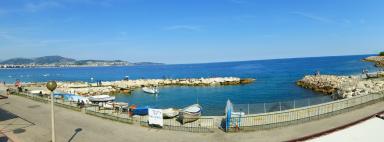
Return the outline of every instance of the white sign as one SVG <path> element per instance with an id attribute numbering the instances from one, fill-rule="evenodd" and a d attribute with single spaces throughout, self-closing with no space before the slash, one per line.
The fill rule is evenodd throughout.
<path id="1" fill-rule="evenodd" d="M 163 113 L 161 109 L 150 109 L 149 107 L 148 112 L 149 117 L 148 120 L 150 125 L 156 125 L 163 126 Z"/>

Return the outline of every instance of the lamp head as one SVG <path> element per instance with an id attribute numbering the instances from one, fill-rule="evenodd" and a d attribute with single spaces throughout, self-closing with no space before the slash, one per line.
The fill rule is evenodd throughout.
<path id="1" fill-rule="evenodd" d="M 56 89 L 57 85 L 58 84 L 54 81 L 50 81 L 48 82 L 47 82 L 46 86 L 48 90 L 53 91 Z"/>

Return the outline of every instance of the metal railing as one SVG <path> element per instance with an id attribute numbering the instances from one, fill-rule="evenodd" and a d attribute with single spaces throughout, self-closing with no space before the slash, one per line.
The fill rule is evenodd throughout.
<path id="1" fill-rule="evenodd" d="M 164 119 L 163 121 L 163 125 L 162 129 L 172 130 L 179 131 L 193 132 L 202 133 L 209 133 L 213 132 L 213 129 L 218 128 L 218 125 L 216 125 L 215 120 L 214 118 L 210 117 L 200 117 L 199 119 L 195 120 L 196 119 L 191 120 L 192 122 L 184 124 L 180 123 L 178 119 L 177 121 L 177 118 L 168 119 Z M 148 120 L 149 119 L 145 118 L 141 120 L 141 126 L 149 127 L 154 128 L 159 128 L 156 126 L 152 126 L 148 124 Z"/>
<path id="2" fill-rule="evenodd" d="M 301 123 L 312 120 L 335 115 L 341 113 L 350 111 L 354 109 L 358 108 L 380 101 L 384 100 L 384 93 L 377 93 L 375 94 L 371 94 L 365 95 L 344 99 L 334 101 L 300 108 L 289 109 L 287 110 L 267 113 L 248 115 L 243 116 L 239 117 L 233 117 L 232 116 L 228 132 L 238 131 L 257 130 L 266 129 L 284 126 L 294 124 Z"/>
<path id="3" fill-rule="evenodd" d="M 321 96 L 319 97 L 314 97 L 305 99 L 301 99 L 289 101 L 272 102 L 268 103 L 248 104 L 233 104 L 234 111 L 237 112 L 243 112 L 248 115 L 252 114 L 256 114 L 274 112 L 287 110 L 305 107 L 321 104 L 326 103 L 333 101 L 332 97 L 328 96 Z"/>
<path id="4" fill-rule="evenodd" d="M 107 119 L 124 123 L 132 124 L 134 121 L 134 119 L 130 117 L 129 116 L 127 112 L 125 112 L 118 110 L 108 109 L 96 106 L 89 106 L 85 108 L 85 113 L 91 115 L 99 117 L 106 119 Z M 137 120 L 136 122 L 138 122 Z"/>

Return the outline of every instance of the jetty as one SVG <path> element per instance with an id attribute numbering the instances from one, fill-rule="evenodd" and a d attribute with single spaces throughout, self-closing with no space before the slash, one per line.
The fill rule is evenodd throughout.
<path id="1" fill-rule="evenodd" d="M 372 56 L 368 57 L 362 60 L 365 61 L 370 62 L 374 62 L 376 67 L 384 67 L 384 56 Z"/>
<path id="2" fill-rule="evenodd" d="M 138 88 L 154 86 L 213 86 L 236 85 L 247 84 L 251 83 L 255 81 L 255 79 L 249 78 L 227 77 L 216 77 L 214 78 L 193 78 L 171 79 L 142 79 L 130 80 L 108 81 L 103 81 L 94 83 L 84 82 L 58 82 L 57 92 L 81 95 L 84 96 L 90 96 L 104 94 L 129 93 L 133 90 Z M 45 89 L 45 83 L 28 83 L 23 85 L 26 89 L 32 91 L 36 94 L 41 92 L 41 94 L 49 94 L 49 91 Z"/>
<path id="3" fill-rule="evenodd" d="M 369 94 L 376 93 L 384 91 L 384 78 L 372 78 L 366 77 L 364 78 L 360 76 L 346 76 L 326 75 L 309 75 L 298 81 L 297 80 L 297 85 L 306 88 L 328 95 L 333 95 L 338 98 L 350 98 L 354 96 L 364 95 Z M 378 76 L 382 76 L 383 72 L 377 72 Z"/>

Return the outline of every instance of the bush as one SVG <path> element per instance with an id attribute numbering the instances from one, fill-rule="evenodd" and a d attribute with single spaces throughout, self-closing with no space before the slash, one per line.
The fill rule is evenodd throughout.
<path id="1" fill-rule="evenodd" d="M 384 56 L 384 52 L 380 52 L 379 56 L 380 54 L 380 56 Z"/>

